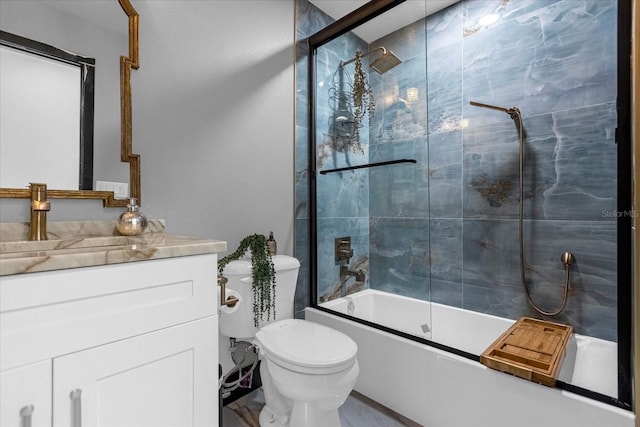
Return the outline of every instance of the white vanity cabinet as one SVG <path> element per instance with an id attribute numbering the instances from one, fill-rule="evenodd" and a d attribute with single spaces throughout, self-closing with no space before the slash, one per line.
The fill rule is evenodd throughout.
<path id="1" fill-rule="evenodd" d="M 0 427 L 42 426 L 109 426 L 216 426 L 218 421 L 218 330 L 216 271 L 216 253 L 45 272 L 0 276 Z M 30 420 L 23 414 L 33 405 Z"/>
<path id="2" fill-rule="evenodd" d="M 0 426 L 42 427 L 51 426 L 52 378 L 51 359 L 36 363 L 0 372 Z"/>
<path id="3" fill-rule="evenodd" d="M 211 356 L 217 351 L 211 332 L 216 330 L 217 324 L 214 316 L 86 350 L 55 358 L 53 364 L 53 426 L 102 426 L 106 427 L 123 426 L 212 426 L 211 419 L 216 420 L 217 388 L 217 365 Z M 81 412 L 82 424 L 78 423 L 74 414 Z"/>

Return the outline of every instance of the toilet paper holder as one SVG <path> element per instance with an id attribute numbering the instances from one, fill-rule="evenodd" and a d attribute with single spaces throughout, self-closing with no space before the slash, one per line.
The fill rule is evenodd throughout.
<path id="1" fill-rule="evenodd" d="M 228 282 L 228 278 L 222 275 L 216 280 L 221 289 L 220 294 L 221 306 L 226 306 L 230 308 L 234 307 L 239 301 L 238 297 L 232 296 L 226 296 L 226 283 Z"/>

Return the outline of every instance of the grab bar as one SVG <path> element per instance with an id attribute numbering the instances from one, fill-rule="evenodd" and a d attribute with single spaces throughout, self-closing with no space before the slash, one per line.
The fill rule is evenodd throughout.
<path id="1" fill-rule="evenodd" d="M 396 160 L 386 161 L 359 165 L 339 168 L 333 169 L 323 170 L 319 172 L 322 176 L 323 175 L 330 173 L 345 171 L 364 168 L 368 168 L 389 165 L 403 163 L 417 163 L 416 159 L 400 159 Z"/>

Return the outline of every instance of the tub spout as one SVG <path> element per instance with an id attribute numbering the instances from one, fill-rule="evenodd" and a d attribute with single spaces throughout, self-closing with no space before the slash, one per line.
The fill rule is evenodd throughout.
<path id="1" fill-rule="evenodd" d="M 364 282 L 365 280 L 365 275 L 364 271 L 360 269 L 360 270 L 355 271 L 351 270 L 345 265 L 341 265 L 340 268 L 340 277 L 354 276 L 356 281 L 359 282 Z"/>

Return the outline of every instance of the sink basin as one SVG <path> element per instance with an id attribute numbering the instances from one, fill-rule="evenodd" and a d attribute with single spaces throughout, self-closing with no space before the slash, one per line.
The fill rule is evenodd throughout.
<path id="1" fill-rule="evenodd" d="M 13 254 L 20 254 L 25 255 L 25 253 L 42 252 L 55 251 L 71 249 L 84 249 L 89 250 L 92 248 L 104 248 L 116 246 L 126 246 L 136 244 L 136 239 L 128 236 L 110 236 L 106 237 L 71 238 L 56 240 L 32 241 L 16 241 L 0 242 L 0 254 L 4 255 Z"/>

